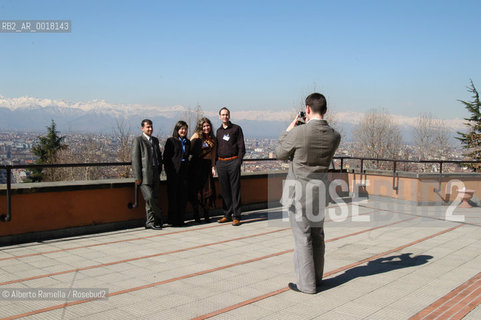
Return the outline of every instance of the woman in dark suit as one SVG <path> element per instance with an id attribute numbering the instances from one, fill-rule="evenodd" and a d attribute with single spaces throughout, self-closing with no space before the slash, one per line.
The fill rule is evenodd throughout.
<path id="1" fill-rule="evenodd" d="M 216 148 L 216 140 L 213 131 L 211 122 L 208 118 L 202 117 L 197 123 L 195 131 L 190 140 L 192 146 L 191 150 L 192 158 L 191 160 L 189 185 L 190 191 L 190 199 L 194 212 L 194 218 L 196 222 L 200 223 L 199 210 L 199 206 L 203 208 L 204 222 L 206 223 L 210 221 L 208 209 L 215 206 L 216 193 L 213 178 L 215 174 Z"/>
<path id="2" fill-rule="evenodd" d="M 167 175 L 168 207 L 168 222 L 176 227 L 183 226 L 186 204 L 188 197 L 188 188 L 187 184 L 188 174 L 188 169 L 190 150 L 190 140 L 186 138 L 188 127 L 187 123 L 183 121 L 178 121 L 174 128 L 172 137 L 168 138 L 165 144 L 163 158 L 164 167 Z"/>

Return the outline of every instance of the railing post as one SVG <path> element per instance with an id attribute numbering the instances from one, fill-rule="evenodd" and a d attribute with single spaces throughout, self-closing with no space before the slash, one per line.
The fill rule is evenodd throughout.
<path id="1" fill-rule="evenodd" d="M 362 184 L 364 182 L 362 182 L 363 180 L 363 171 L 364 171 L 363 169 L 364 159 L 361 159 L 361 163 L 360 174 L 360 178 Z M 367 176 L 364 178 L 367 179 Z"/>
<path id="2" fill-rule="evenodd" d="M 341 174 L 343 170 L 343 167 L 344 157 L 341 157 L 341 161 L 340 168 Z"/>
<path id="3" fill-rule="evenodd" d="M 439 192 L 443 189 L 441 187 L 442 183 L 442 179 L 443 175 L 442 176 L 443 168 L 443 162 L 441 161 L 440 160 L 439 165 L 440 165 L 439 176 L 438 188 L 435 188 L 434 190 L 435 192 Z"/>
<path id="4" fill-rule="evenodd" d="M 396 183 L 396 169 L 397 163 L 394 159 L 393 164 L 393 190 L 396 190 L 397 192 L 398 186 L 397 188 L 395 181 Z"/>
<path id="5" fill-rule="evenodd" d="M 0 221 L 4 222 L 8 222 L 11 221 L 11 173 L 12 171 L 10 167 L 8 167 L 6 168 L 7 174 L 7 188 L 6 192 L 7 204 L 7 212 L 6 216 L 5 214 L 0 215 Z"/>
<path id="6" fill-rule="evenodd" d="M 128 203 L 128 205 L 127 205 L 129 209 L 137 208 L 138 204 L 138 185 L 136 181 L 134 183 L 134 203 Z"/>

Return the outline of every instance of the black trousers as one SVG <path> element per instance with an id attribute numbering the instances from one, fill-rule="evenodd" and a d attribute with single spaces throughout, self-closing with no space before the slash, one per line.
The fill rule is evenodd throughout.
<path id="1" fill-rule="evenodd" d="M 184 224 L 185 217 L 185 212 L 188 196 L 188 192 L 187 179 L 188 169 L 187 164 L 182 163 L 179 173 L 173 172 L 167 172 L 167 182 L 168 204 L 168 220 L 169 224 L 173 224 L 175 226 L 179 226 Z"/>
<path id="2" fill-rule="evenodd" d="M 240 220 L 241 216 L 241 207 L 240 180 L 240 171 L 241 161 L 237 159 L 225 161 L 219 160 L 216 164 L 220 187 L 225 206 L 224 211 L 224 217 Z"/>

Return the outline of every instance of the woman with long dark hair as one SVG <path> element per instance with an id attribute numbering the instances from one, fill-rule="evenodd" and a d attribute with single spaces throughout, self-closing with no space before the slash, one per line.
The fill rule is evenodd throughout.
<path id="1" fill-rule="evenodd" d="M 216 148 L 216 140 L 213 132 L 211 120 L 203 116 L 197 123 L 194 134 L 191 136 L 192 156 L 190 170 L 190 177 L 189 181 L 190 197 L 194 213 L 194 218 L 196 222 L 200 222 L 199 211 L 200 206 L 203 211 L 204 222 L 207 223 L 210 221 L 209 214 L 209 208 L 214 207 L 215 203 L 216 195 L 213 177 L 215 174 Z"/>
<path id="2" fill-rule="evenodd" d="M 172 137 L 168 138 L 165 144 L 163 158 L 164 167 L 167 175 L 168 209 L 168 222 L 176 227 L 183 226 L 186 205 L 188 197 L 188 188 L 187 184 L 190 149 L 191 144 L 189 139 L 186 138 L 188 129 L 187 123 L 183 121 L 178 121 L 174 128 Z"/>

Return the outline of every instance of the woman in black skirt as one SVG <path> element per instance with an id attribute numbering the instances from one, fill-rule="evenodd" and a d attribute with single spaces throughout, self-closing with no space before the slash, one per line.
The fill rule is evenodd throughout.
<path id="1" fill-rule="evenodd" d="M 188 127 L 187 123 L 183 121 L 178 121 L 173 131 L 172 137 L 168 138 L 165 144 L 163 158 L 164 167 L 167 175 L 168 209 L 168 222 L 176 227 L 183 226 L 186 205 L 188 197 L 188 188 L 187 184 L 190 149 L 190 141 L 186 138 Z"/>
<path id="2" fill-rule="evenodd" d="M 209 119 L 204 117 L 198 121 L 194 133 L 191 138 L 192 151 L 191 152 L 192 156 L 190 170 L 189 189 L 190 187 L 190 199 L 193 208 L 195 221 L 200 223 L 199 210 L 201 206 L 203 212 L 204 222 L 207 223 L 210 221 L 209 214 L 209 208 L 215 206 L 216 193 L 213 178 L 215 174 L 216 146 L 216 140 L 212 129 L 212 125 Z"/>

